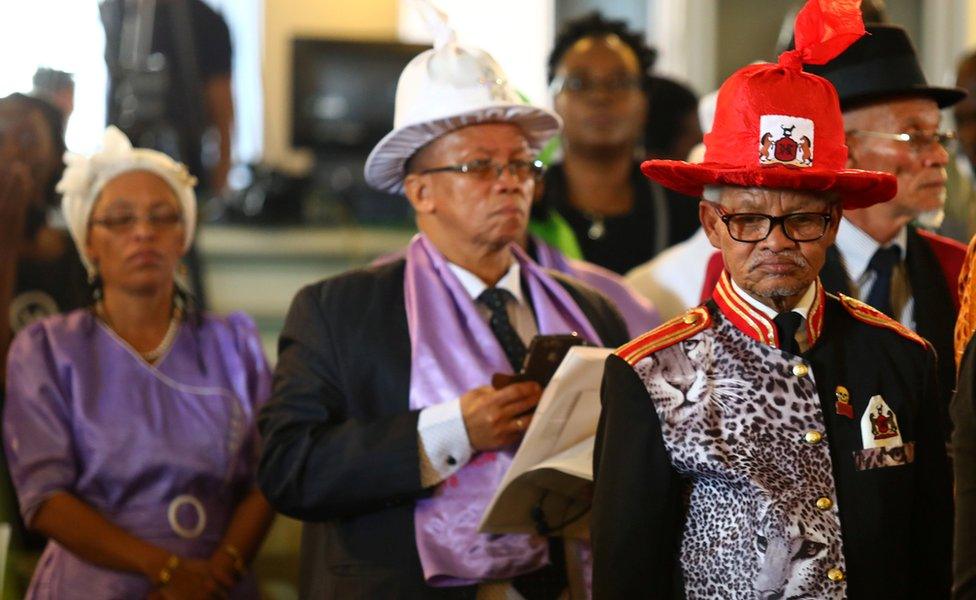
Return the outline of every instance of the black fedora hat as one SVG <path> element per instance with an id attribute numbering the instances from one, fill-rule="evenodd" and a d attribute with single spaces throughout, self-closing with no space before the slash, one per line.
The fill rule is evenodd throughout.
<path id="1" fill-rule="evenodd" d="M 809 65 L 805 67 L 806 71 L 826 78 L 834 85 L 838 93 L 842 111 L 891 98 L 904 97 L 925 97 L 934 100 L 941 109 L 950 106 L 966 96 L 967 92 L 961 88 L 929 86 L 920 66 L 915 48 L 905 30 L 897 26 L 885 24 L 866 24 L 867 33 L 836 58 L 824 65 Z"/>

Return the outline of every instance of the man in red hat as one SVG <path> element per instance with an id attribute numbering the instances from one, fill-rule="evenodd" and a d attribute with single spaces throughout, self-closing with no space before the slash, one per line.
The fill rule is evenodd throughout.
<path id="1" fill-rule="evenodd" d="M 714 129 L 705 137 L 705 161 L 698 165 L 674 161 L 649 161 L 641 167 L 647 176 L 684 194 L 703 196 L 699 216 L 710 242 L 721 251 L 726 267 L 710 301 L 620 348 L 608 359 L 602 394 L 603 411 L 595 449 L 595 498 L 591 524 L 594 556 L 595 598 L 671 597 L 746 598 L 942 598 L 949 590 L 952 510 L 951 491 L 938 399 L 935 355 L 927 342 L 891 318 L 851 297 L 828 295 L 817 277 L 836 234 L 842 210 L 868 207 L 893 198 L 897 190 L 891 174 L 848 169 L 844 127 L 836 91 L 827 80 L 803 72 L 802 64 L 827 62 L 864 33 L 855 2 L 833 2 L 827 11 L 813 0 L 797 15 L 797 50 L 782 54 L 778 64 L 751 65 L 730 76 L 719 92 Z"/>

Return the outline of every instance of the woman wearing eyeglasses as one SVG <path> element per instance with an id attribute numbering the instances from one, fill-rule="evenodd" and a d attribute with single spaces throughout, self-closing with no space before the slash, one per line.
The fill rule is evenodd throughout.
<path id="1" fill-rule="evenodd" d="M 622 21 L 607 20 L 595 12 L 568 23 L 557 38 L 547 66 L 554 109 L 563 120 L 559 160 L 546 172 L 542 196 L 533 208 L 532 232 L 571 258 L 581 258 L 622 275 L 690 235 L 700 226 L 694 204 L 640 175 L 639 163 L 649 104 L 647 76 L 655 55 Z"/>
<path id="2" fill-rule="evenodd" d="M 257 597 L 255 580 L 247 575 L 247 565 L 260 545 L 273 514 L 254 484 L 258 440 L 255 425 L 256 412 L 269 394 L 269 373 L 254 323 L 238 312 L 223 318 L 199 313 L 174 277 L 180 260 L 193 238 L 195 218 L 194 182 L 184 167 L 156 151 L 133 149 L 121 131 L 109 127 L 102 151 L 89 158 L 69 155 L 61 184 L 66 221 L 95 287 L 93 306 L 44 320 L 20 332 L 10 349 L 3 440 L 26 524 L 50 538 L 27 593 L 29 598 L 158 598 Z"/>

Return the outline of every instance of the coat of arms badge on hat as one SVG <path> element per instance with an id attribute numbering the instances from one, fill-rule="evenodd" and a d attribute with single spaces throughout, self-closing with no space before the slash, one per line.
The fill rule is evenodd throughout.
<path id="1" fill-rule="evenodd" d="M 812 120 L 806 118 L 783 115 L 761 115 L 760 120 L 760 153 L 759 160 L 761 164 L 769 164 L 776 163 L 804 167 L 809 167 L 813 165 L 813 152 L 814 124 Z"/>

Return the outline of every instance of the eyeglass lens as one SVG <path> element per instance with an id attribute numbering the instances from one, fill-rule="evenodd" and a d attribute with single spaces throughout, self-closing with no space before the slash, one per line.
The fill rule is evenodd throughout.
<path id="1" fill-rule="evenodd" d="M 760 214 L 733 214 L 723 216 L 732 239 L 744 242 L 757 242 L 766 239 L 770 233 L 774 225 L 782 224 L 785 235 L 790 239 L 797 242 L 815 241 L 824 235 L 829 221 L 829 215 L 817 213 L 796 213 L 778 217 Z"/>

